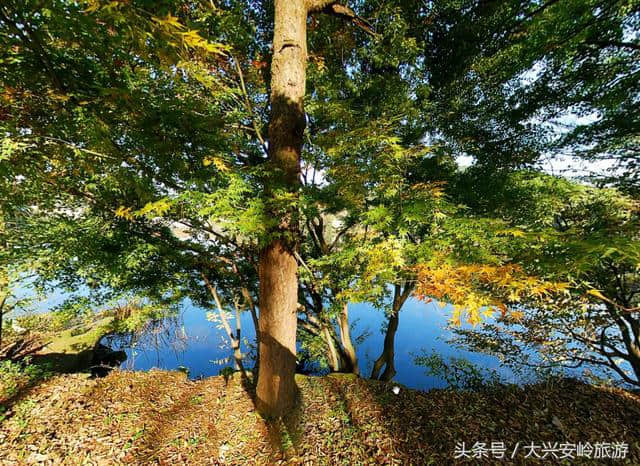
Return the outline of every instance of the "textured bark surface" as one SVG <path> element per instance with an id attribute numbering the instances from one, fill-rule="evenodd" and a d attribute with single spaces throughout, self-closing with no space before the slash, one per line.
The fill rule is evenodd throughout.
<path id="1" fill-rule="evenodd" d="M 259 297 L 260 367 L 256 392 L 256 403 L 258 411 L 267 416 L 275 417 L 285 415 L 295 405 L 296 387 L 294 378 L 296 358 L 296 336 L 298 293 L 297 263 L 295 257 L 297 226 L 296 211 L 291 207 L 287 212 L 274 212 L 280 220 L 280 224 L 274 233 L 275 239 L 260 253 L 259 266 L 260 293 Z M 271 67 L 271 113 L 269 127 L 269 161 L 271 172 L 268 185 L 270 190 L 281 189 L 291 192 L 297 192 L 300 185 L 300 161 L 305 123 L 303 103 L 305 88 L 307 6 L 303 0 L 275 0 L 275 15 L 272 62 Z"/>
<path id="2" fill-rule="evenodd" d="M 295 405 L 296 388 L 294 378 L 296 363 L 295 351 L 297 306 L 297 264 L 288 247 L 280 241 L 275 241 L 264 250 L 260 257 L 259 279 L 260 283 L 260 313 L 259 317 L 260 333 L 260 367 L 256 395 L 257 408 L 263 415 L 275 417 L 283 415 Z"/>

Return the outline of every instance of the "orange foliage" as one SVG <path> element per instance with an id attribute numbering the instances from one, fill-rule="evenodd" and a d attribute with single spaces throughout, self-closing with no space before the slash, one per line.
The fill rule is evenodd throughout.
<path id="1" fill-rule="evenodd" d="M 478 264 L 462 265 L 454 265 L 440 263 L 436 265 L 430 264 L 417 265 L 417 284 L 415 294 L 418 298 L 427 301 L 433 298 L 453 304 L 453 315 L 451 321 L 456 325 L 460 325 L 462 314 L 466 313 L 468 322 L 475 326 L 482 320 L 480 315 L 488 317 L 499 310 L 504 317 L 507 312 L 507 305 L 518 303 L 525 297 L 541 299 L 568 291 L 568 284 L 548 281 L 526 274 L 521 267 L 512 264 L 495 266 Z M 509 315 L 516 320 L 522 318 L 523 312 L 512 310 Z"/>

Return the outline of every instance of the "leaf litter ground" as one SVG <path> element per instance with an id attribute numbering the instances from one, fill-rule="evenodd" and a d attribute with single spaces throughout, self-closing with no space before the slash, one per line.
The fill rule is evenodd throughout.
<path id="1" fill-rule="evenodd" d="M 571 380 L 521 387 L 505 387 L 476 392 L 445 389 L 423 392 L 402 388 L 397 395 L 392 392 L 394 385 L 343 375 L 320 377 L 298 376 L 299 398 L 298 408 L 285 419 L 275 422 L 264 421 L 255 411 L 251 383 L 239 375 L 190 381 L 181 372 L 155 371 L 147 372 L 114 371 L 104 378 L 92 379 L 80 374 L 56 376 L 5 401 L 5 411 L 0 428 L 0 464 L 195 464 L 454 464 L 454 450 L 457 442 L 467 443 L 501 441 L 510 447 L 518 442 L 626 442 L 629 446 L 627 457 L 615 464 L 640 464 L 640 395 L 619 389 L 592 386 Z M 531 464 L 519 454 L 513 462 Z"/>

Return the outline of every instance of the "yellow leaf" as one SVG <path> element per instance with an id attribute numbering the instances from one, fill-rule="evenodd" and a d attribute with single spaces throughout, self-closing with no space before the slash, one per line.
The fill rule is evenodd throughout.
<path id="1" fill-rule="evenodd" d="M 594 296 L 602 300 L 607 301 L 608 299 L 599 291 L 595 289 L 592 289 L 587 291 L 587 294 Z"/>
<path id="2" fill-rule="evenodd" d="M 229 49 L 229 47 L 223 44 L 215 43 L 210 42 L 201 36 L 200 35 L 198 30 L 188 30 L 188 31 L 180 33 L 182 37 L 184 45 L 187 47 L 204 49 L 208 52 L 220 55 L 224 55 Z"/>
<path id="3" fill-rule="evenodd" d="M 132 213 L 132 209 L 127 207 L 121 206 L 116 209 L 115 214 L 118 217 L 124 218 L 128 220 L 133 220 L 134 216 Z"/>
<path id="4" fill-rule="evenodd" d="M 118 8 L 121 6 L 119 1 L 117 0 L 110 2 L 103 7 L 103 9 L 108 10 L 113 10 Z"/>
<path id="5" fill-rule="evenodd" d="M 98 10 L 101 6 L 99 1 L 97 0 L 89 0 L 87 3 L 87 8 L 82 12 L 87 13 L 92 13 Z"/>
<path id="6" fill-rule="evenodd" d="M 161 216 L 171 209 L 171 203 L 167 198 L 163 198 L 156 201 L 147 203 L 139 210 L 132 215 L 139 216 L 150 215 L 157 216 Z"/>
<path id="7" fill-rule="evenodd" d="M 161 26 L 168 26 L 172 27 L 176 29 L 185 29 L 185 26 L 179 22 L 178 18 L 169 13 L 165 18 L 161 18 L 153 17 L 152 20 Z"/>
<path id="8" fill-rule="evenodd" d="M 225 161 L 221 158 L 217 156 L 209 156 L 204 158 L 203 162 L 204 166 L 208 166 L 212 164 L 221 172 L 225 173 L 230 171 L 230 168 Z"/>
<path id="9" fill-rule="evenodd" d="M 450 322 L 454 325 L 460 327 L 461 325 L 461 308 L 458 306 L 454 305 L 453 308 L 452 317 L 450 318 Z"/>
<path id="10" fill-rule="evenodd" d="M 523 237 L 525 236 L 525 232 L 519 229 L 511 228 L 513 229 L 505 229 L 495 232 L 498 234 L 496 235 L 508 236 L 519 237 Z"/>
<path id="11" fill-rule="evenodd" d="M 50 98 L 54 100 L 59 101 L 66 102 L 70 100 L 70 99 L 69 95 L 59 94 L 52 90 L 49 90 L 47 93 Z"/>

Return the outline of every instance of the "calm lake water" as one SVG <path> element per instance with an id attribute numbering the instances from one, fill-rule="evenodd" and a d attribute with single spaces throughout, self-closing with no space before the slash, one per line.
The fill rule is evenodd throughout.
<path id="1" fill-rule="evenodd" d="M 207 320 L 206 311 L 187 301 L 183 305 L 179 316 L 146 333 L 133 343 L 129 337 L 117 336 L 106 337 L 103 342 L 114 349 L 125 350 L 127 358 L 120 367 L 132 370 L 146 370 L 157 368 L 173 370 L 182 367 L 188 369 L 190 378 L 195 378 L 218 375 L 221 369 L 232 365 L 231 351 L 223 332 L 216 323 Z M 451 307 L 442 308 L 434 302 L 428 304 L 410 298 L 401 311 L 395 349 L 396 356 L 395 363 L 397 372 L 395 380 L 411 388 L 424 389 L 446 387 L 446 382 L 440 378 L 427 375 L 425 368 L 414 364 L 414 357 L 424 351 L 429 354 L 436 352 L 446 359 L 451 356 L 464 358 L 481 368 L 497 370 L 504 382 L 519 383 L 518 378 L 507 368 L 501 366 L 497 357 L 466 351 L 446 342 L 452 333 L 447 329 L 447 321 L 450 317 Z M 363 375 L 369 376 L 374 361 L 381 353 L 384 336 L 382 329 L 386 320 L 383 312 L 375 309 L 367 304 L 354 304 L 349 306 L 351 322 L 355 324 L 352 333 L 353 339 L 366 332 L 369 336 L 356 347 Z M 245 312 L 241 318 L 243 334 L 250 342 L 254 342 L 255 334 L 250 314 Z M 243 345 L 243 351 L 249 351 L 248 345 Z"/>
<path id="2" fill-rule="evenodd" d="M 120 366 L 126 370 L 146 370 L 157 368 L 169 370 L 188 369 L 190 379 L 218 375 L 223 368 L 232 366 L 232 352 L 220 325 L 207 319 L 207 310 L 194 305 L 185 299 L 177 316 L 160 322 L 148 331 L 134 339 L 126 335 L 114 335 L 103 338 L 102 343 L 116 350 L 125 351 L 127 358 Z M 441 378 L 427 375 L 426 368 L 415 364 L 415 357 L 421 355 L 439 354 L 446 361 L 452 357 L 466 359 L 482 370 L 495 371 L 504 383 L 527 383 L 534 380 L 534 374 L 515 374 L 495 356 L 469 351 L 447 342 L 454 334 L 447 326 L 451 313 L 451 306 L 442 307 L 434 301 L 427 303 L 410 298 L 401 311 L 395 346 L 396 381 L 409 387 L 417 389 L 443 388 L 448 384 Z M 384 337 L 382 330 L 386 322 L 385 314 L 366 303 L 349 304 L 350 321 L 353 326 L 352 335 L 354 342 L 359 335 L 366 334 L 366 338 L 356 346 L 362 375 L 369 376 L 374 360 L 379 356 L 382 349 Z M 242 352 L 249 352 L 256 338 L 250 313 L 244 312 L 241 317 L 243 339 Z M 64 293 L 55 292 L 35 304 L 36 312 L 45 312 L 62 303 L 66 297 Z M 582 369 L 564 370 L 568 376 L 582 377 Z M 590 367 L 593 373 L 605 376 L 601 369 Z M 235 323 L 231 317 L 230 323 L 235 329 Z M 28 290 L 20 294 L 29 295 Z"/>

